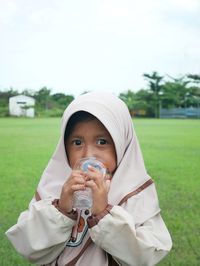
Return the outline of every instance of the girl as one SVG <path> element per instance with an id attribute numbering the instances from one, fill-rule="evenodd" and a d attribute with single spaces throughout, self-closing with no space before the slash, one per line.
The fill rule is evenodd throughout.
<path id="1" fill-rule="evenodd" d="M 155 186 L 152 180 L 147 174 L 137 138 L 132 125 L 132 120 L 125 104 L 118 98 L 110 94 L 93 92 L 80 96 L 71 103 L 65 111 L 62 119 L 61 136 L 56 149 L 41 178 L 35 196 L 30 203 L 29 209 L 21 214 L 16 225 L 10 228 L 6 233 L 16 250 L 30 261 L 40 265 L 67 265 L 86 266 L 93 265 L 97 266 L 116 265 L 155 265 L 168 253 L 172 245 L 170 236 L 161 216 Z M 109 173 L 104 179 L 98 170 L 91 166 L 86 173 L 80 170 L 73 169 L 78 159 L 92 156 L 104 162 Z M 73 195 L 75 191 L 84 190 L 87 186 L 92 190 L 93 204 L 90 210 L 73 210 Z"/>

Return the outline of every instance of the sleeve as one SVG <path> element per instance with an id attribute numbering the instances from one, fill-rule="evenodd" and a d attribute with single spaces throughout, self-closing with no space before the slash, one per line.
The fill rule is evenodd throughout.
<path id="1" fill-rule="evenodd" d="M 72 228 L 75 222 L 75 221 L 66 216 L 60 212 L 51 204 L 51 200 L 41 200 L 30 205 L 29 210 L 22 212 L 18 220 L 18 222 L 7 231 L 6 234 L 8 238 L 19 253 L 30 261 L 39 264 L 46 264 L 56 259 L 57 256 L 61 253 L 64 248 L 66 243 L 70 237 Z"/>
<path id="2" fill-rule="evenodd" d="M 172 245 L 171 238 L 165 225 L 160 214 L 159 213 L 136 228 L 134 219 L 129 213 L 120 206 L 114 206 L 107 215 L 102 218 L 98 223 L 90 229 L 90 234 L 93 241 L 99 246 L 107 252 L 112 255 L 115 260 L 122 266 L 145 265 L 154 265 L 160 261 L 169 251 Z"/>

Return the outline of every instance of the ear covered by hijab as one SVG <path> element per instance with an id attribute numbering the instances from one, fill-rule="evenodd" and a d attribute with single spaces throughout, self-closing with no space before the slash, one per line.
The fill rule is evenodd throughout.
<path id="1" fill-rule="evenodd" d="M 133 123 L 127 107 L 124 102 L 112 94 L 99 92 L 90 92 L 77 97 L 66 109 L 62 118 L 61 131 L 61 135 L 55 151 L 46 168 L 43 173 L 40 181 L 37 190 L 41 198 L 59 198 L 63 184 L 64 184 L 70 175 L 71 171 L 66 155 L 64 144 L 64 134 L 67 123 L 72 114 L 79 111 L 85 111 L 90 113 L 99 119 L 109 132 L 114 142 L 117 156 L 117 169 L 113 175 L 109 192 L 108 199 L 110 204 L 117 205 L 123 197 L 141 185 L 150 178 L 147 173 L 145 168 L 143 159 L 138 141 L 133 127 Z M 148 203 L 151 202 L 151 203 L 148 209 L 148 216 L 154 215 L 160 211 L 156 192 L 154 184 L 144 191 L 144 201 Z M 143 220 L 147 219 L 148 217 L 144 217 Z"/>

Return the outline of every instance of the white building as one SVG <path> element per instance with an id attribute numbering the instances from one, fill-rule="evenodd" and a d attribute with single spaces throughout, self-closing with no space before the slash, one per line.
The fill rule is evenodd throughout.
<path id="1" fill-rule="evenodd" d="M 23 95 L 18 95 L 9 98 L 9 111 L 10 115 L 17 116 L 21 116 L 34 117 L 35 113 L 34 107 L 35 103 L 35 99 L 31 97 Z"/>

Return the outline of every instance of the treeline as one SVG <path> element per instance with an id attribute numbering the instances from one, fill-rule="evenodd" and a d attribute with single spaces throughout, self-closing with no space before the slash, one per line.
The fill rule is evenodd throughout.
<path id="1" fill-rule="evenodd" d="M 144 73 L 143 76 L 147 83 L 147 87 L 136 92 L 129 90 L 120 94 L 119 97 L 125 101 L 131 113 L 136 116 L 159 117 L 159 113 L 161 108 L 171 109 L 172 108 L 200 107 L 200 75 L 195 75 L 191 74 L 185 75 L 179 78 L 170 77 L 169 75 L 163 76 L 159 75 L 156 71 L 151 74 Z"/>
<path id="2" fill-rule="evenodd" d="M 119 94 L 119 96 L 127 105 L 131 114 L 135 116 L 154 117 L 159 117 L 160 108 L 164 108 L 168 109 L 173 108 L 200 107 L 200 75 L 190 74 L 177 78 L 172 77 L 168 75 L 162 77 L 157 71 L 150 74 L 146 73 L 142 75 L 146 81 L 146 87 L 135 92 L 130 89 Z M 36 116 L 61 116 L 67 105 L 74 99 L 74 95 L 66 95 L 63 93 L 58 93 L 52 94 L 50 89 L 44 87 L 39 90 L 34 92 L 27 89 L 20 93 L 29 96 L 34 97 L 36 101 L 35 112 L 36 110 Z M 0 116 L 9 116 L 8 104 L 9 98 L 19 94 L 17 90 L 11 88 L 8 90 L 0 91 Z"/>

